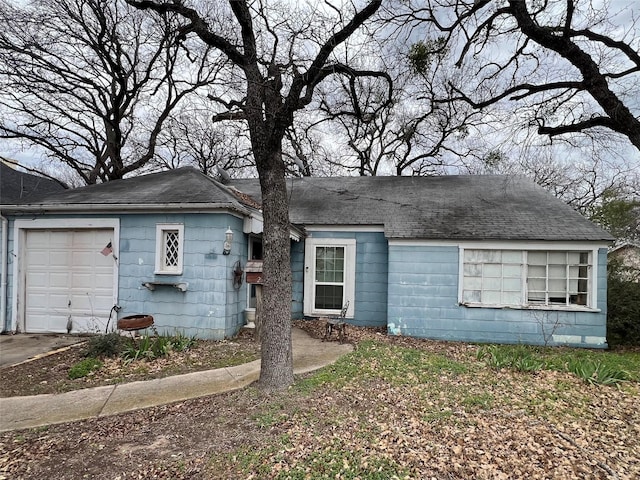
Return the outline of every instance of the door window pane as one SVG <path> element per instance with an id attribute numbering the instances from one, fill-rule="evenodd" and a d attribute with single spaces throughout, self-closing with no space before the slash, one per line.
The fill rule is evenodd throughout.
<path id="1" fill-rule="evenodd" d="M 315 251 L 316 253 L 315 268 L 315 309 L 341 309 L 343 305 L 344 291 L 344 269 L 345 247 L 339 246 L 318 246 Z"/>
<path id="2" fill-rule="evenodd" d="M 342 303 L 343 295 L 343 285 L 316 285 L 315 300 L 315 307 L 318 309 L 341 309 L 343 305 Z"/>
<path id="3" fill-rule="evenodd" d="M 317 247 L 316 252 L 316 282 L 343 282 L 344 276 L 344 247 Z"/>

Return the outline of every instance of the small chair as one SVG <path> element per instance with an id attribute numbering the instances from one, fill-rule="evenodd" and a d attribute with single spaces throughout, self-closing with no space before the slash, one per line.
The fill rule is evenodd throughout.
<path id="1" fill-rule="evenodd" d="M 348 300 L 343 307 L 339 316 L 337 317 L 329 317 L 326 323 L 325 330 L 325 334 L 322 341 L 328 340 L 334 330 L 337 332 L 339 343 L 343 343 L 346 336 L 346 324 L 345 319 L 349 304 Z"/>

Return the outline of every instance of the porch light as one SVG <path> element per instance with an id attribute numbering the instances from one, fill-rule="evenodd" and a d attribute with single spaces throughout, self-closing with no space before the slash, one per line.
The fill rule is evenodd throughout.
<path id="1" fill-rule="evenodd" d="M 223 255 L 229 255 L 231 251 L 231 247 L 233 239 L 233 231 L 230 229 L 230 225 L 225 233 L 225 241 L 223 247 Z"/>

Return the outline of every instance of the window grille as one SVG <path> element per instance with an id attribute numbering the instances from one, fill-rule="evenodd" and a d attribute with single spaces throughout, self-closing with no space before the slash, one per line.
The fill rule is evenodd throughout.
<path id="1" fill-rule="evenodd" d="M 156 245 L 155 274 L 179 275 L 182 274 L 183 262 L 184 225 L 180 224 L 158 224 L 156 227 Z"/>

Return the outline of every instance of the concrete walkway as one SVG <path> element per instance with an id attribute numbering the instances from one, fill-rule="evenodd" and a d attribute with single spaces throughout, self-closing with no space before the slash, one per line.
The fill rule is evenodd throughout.
<path id="1" fill-rule="evenodd" d="M 22 333 L 17 335 L 7 334 L 0 335 L 0 367 L 11 366 L 46 355 L 61 349 L 86 342 L 89 338 L 76 335 L 54 334 L 28 334 Z"/>
<path id="2" fill-rule="evenodd" d="M 0 398 L 0 432 L 67 422 L 118 414 L 144 408 L 240 389 L 257 380 L 259 376 L 260 360 L 238 366 L 174 376 L 165 378 L 84 389 L 61 394 L 52 394 L 32 396 Z M 342 355 L 353 350 L 351 345 L 314 339 L 301 329 L 292 328 L 293 340 L 294 374 L 300 374 L 315 370 L 334 362 Z"/>

